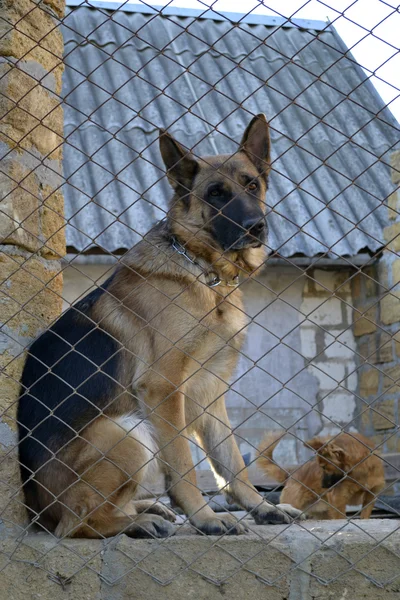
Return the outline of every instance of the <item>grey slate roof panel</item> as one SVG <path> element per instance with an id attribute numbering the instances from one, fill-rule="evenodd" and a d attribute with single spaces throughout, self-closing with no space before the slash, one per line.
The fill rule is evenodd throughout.
<path id="1" fill-rule="evenodd" d="M 167 128 L 184 144 L 200 154 L 229 153 L 236 150 L 244 129 L 253 114 L 264 112 L 270 121 L 273 149 L 273 168 L 267 202 L 269 210 L 270 248 L 284 256 L 299 254 L 310 256 L 326 252 L 333 257 L 354 255 L 366 248 L 373 252 L 383 246 L 382 230 L 387 224 L 387 209 L 383 204 L 393 189 L 390 179 L 389 156 L 400 140 L 399 126 L 373 89 L 366 76 L 350 57 L 343 56 L 343 46 L 331 28 L 322 31 L 244 24 L 234 28 L 231 22 L 180 16 L 166 17 L 119 11 L 115 13 L 78 7 L 67 14 L 64 27 L 66 68 L 64 76 L 65 122 L 64 175 L 68 183 L 64 186 L 68 223 L 67 244 L 81 251 L 97 245 L 110 252 L 131 247 L 155 222 L 166 214 L 171 193 L 165 177 L 158 149 L 158 127 Z"/>

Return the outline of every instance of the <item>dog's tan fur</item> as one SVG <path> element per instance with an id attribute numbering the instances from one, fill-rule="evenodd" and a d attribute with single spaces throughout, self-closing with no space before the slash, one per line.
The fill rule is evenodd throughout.
<path id="1" fill-rule="evenodd" d="M 373 509 L 377 494 L 383 489 L 385 483 L 383 461 L 374 451 L 374 443 L 363 435 L 342 433 L 334 438 L 313 438 L 305 444 L 316 451 L 316 456 L 297 468 L 293 468 L 289 471 L 279 466 L 273 459 L 273 451 L 282 437 L 282 433 L 273 432 L 266 435 L 259 447 L 258 465 L 266 474 L 276 481 L 285 484 L 281 496 L 281 502 L 289 503 L 303 512 L 309 517 L 319 519 L 337 519 L 346 518 L 346 505 L 362 505 L 360 517 L 364 519 L 369 518 Z M 340 477 L 340 481 L 328 488 L 323 486 L 323 478 Z"/>
<path id="2" fill-rule="evenodd" d="M 228 420 L 224 399 L 244 339 L 246 322 L 241 290 L 224 284 L 238 275 L 248 276 L 259 268 L 264 258 L 264 249 L 253 247 L 223 252 L 211 233 L 209 208 L 201 199 L 209 180 L 228 181 L 237 194 L 243 190 L 243 171 L 260 181 L 258 201 L 263 208 L 270 160 L 268 126 L 264 116 L 260 115 L 251 122 L 244 135 L 240 151 L 232 156 L 207 157 L 201 160 L 189 155 L 167 134 L 162 134 L 160 145 L 170 181 L 175 191 L 167 221 L 157 226 L 124 257 L 105 293 L 97 300 L 90 317 L 121 343 L 118 384 L 118 392 L 102 416 L 94 421 L 36 476 L 43 487 L 39 501 L 41 508 L 48 506 L 48 521 L 57 522 L 56 534 L 93 537 L 114 535 L 122 531 L 130 535 L 138 535 L 142 530 L 152 535 L 165 535 L 165 517 L 173 520 L 173 516 L 159 505 L 152 509 L 156 514 L 149 514 L 149 503 L 131 503 L 149 484 L 150 464 L 159 459 L 166 474 L 169 492 L 174 501 L 189 517 L 192 524 L 203 533 L 241 533 L 246 529 L 231 516 L 217 516 L 205 502 L 197 486 L 188 440 L 192 435 L 208 455 L 213 468 L 233 499 L 252 513 L 258 523 L 288 522 L 299 513 L 290 507 L 276 507 L 264 501 L 250 482 Z M 137 409 L 142 411 L 152 432 L 147 438 L 139 428 L 132 429 L 128 436 L 120 421 Z M 193 264 L 174 250 L 167 235 L 174 235 L 199 264 Z M 225 281 L 216 288 L 208 287 L 205 271 L 211 271 Z M 182 188 L 186 189 L 191 202 L 182 201 Z M 194 163 L 199 166 L 194 176 Z"/>

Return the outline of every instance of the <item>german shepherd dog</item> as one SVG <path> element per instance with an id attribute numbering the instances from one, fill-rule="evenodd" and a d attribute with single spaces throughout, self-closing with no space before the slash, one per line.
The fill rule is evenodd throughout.
<path id="1" fill-rule="evenodd" d="M 304 444 L 316 451 L 316 456 L 299 467 L 289 471 L 279 466 L 273 459 L 273 451 L 282 437 L 281 433 L 271 432 L 265 437 L 259 448 L 259 464 L 263 471 L 277 481 L 285 484 L 280 499 L 305 512 L 308 517 L 319 519 L 341 519 L 346 517 L 346 506 L 362 504 L 360 518 L 367 519 L 371 515 L 377 495 L 383 488 L 385 483 L 383 461 L 374 451 L 374 443 L 360 434 L 341 433 L 333 439 L 315 437 Z"/>
<path id="2" fill-rule="evenodd" d="M 187 516 L 194 527 L 203 534 L 243 533 L 247 528 L 231 515 L 216 515 L 208 505 L 197 487 L 188 439 L 192 435 L 207 454 L 214 472 L 231 499 L 251 513 L 257 523 L 287 523 L 301 513 L 289 506 L 268 504 L 249 482 L 244 463 L 231 431 L 224 400 L 243 340 L 246 323 L 241 291 L 237 288 L 239 274 L 253 274 L 263 263 L 267 228 L 264 206 L 270 162 L 269 126 L 263 114 L 251 119 L 236 154 L 197 158 L 162 130 L 160 136 L 160 149 L 174 193 L 167 218 L 156 225 L 123 259 L 111 277 L 99 288 L 71 307 L 58 321 L 32 344 L 23 373 L 18 413 L 20 462 L 26 502 L 33 520 L 58 536 L 101 537 L 117 535 L 166 537 L 174 531 L 174 514 L 156 502 L 137 500 L 148 484 L 155 462 L 162 465 L 171 499 Z"/>

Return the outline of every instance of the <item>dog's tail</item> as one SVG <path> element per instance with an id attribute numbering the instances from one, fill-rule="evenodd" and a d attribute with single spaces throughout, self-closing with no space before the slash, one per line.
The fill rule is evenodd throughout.
<path id="1" fill-rule="evenodd" d="M 290 473 L 276 463 L 273 459 L 273 451 L 284 435 L 280 432 L 275 431 L 266 435 L 260 444 L 258 450 L 258 464 L 265 474 L 269 476 L 277 482 L 282 483 L 288 479 Z"/>

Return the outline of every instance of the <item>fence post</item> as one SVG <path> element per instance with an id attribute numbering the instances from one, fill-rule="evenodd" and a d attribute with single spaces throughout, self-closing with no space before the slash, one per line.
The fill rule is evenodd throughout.
<path id="1" fill-rule="evenodd" d="M 1 159 L 0 186 L 2 193 L 0 204 L 0 504 L 0 518 L 6 526 L 23 523 L 27 518 L 21 501 L 16 443 L 17 437 L 16 408 L 19 391 L 19 381 L 24 361 L 24 349 L 61 311 L 62 278 L 60 260 L 65 254 L 64 216 L 61 170 L 63 125 L 63 111 L 61 103 L 63 40 L 59 25 L 65 9 L 65 0 L 5 0 L 2 6 L 2 18 L 0 26 L 0 152 Z"/>

